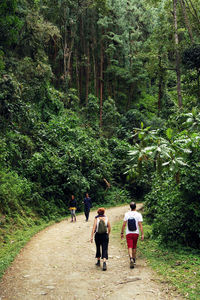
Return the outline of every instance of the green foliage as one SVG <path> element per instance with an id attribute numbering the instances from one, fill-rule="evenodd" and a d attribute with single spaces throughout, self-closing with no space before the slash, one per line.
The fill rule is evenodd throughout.
<path id="1" fill-rule="evenodd" d="M 200 45 L 193 45 L 193 46 L 187 49 L 183 52 L 182 59 L 184 65 L 189 69 L 200 69 Z"/>
<path id="2" fill-rule="evenodd" d="M 5 169 L 0 171 L 0 184 L 1 182 L 0 189 L 0 212 L 3 214 L 7 214 L 11 216 L 14 215 L 21 213 L 23 214 L 23 210 L 27 207 L 31 198 L 32 186 L 32 185 L 28 180 L 24 178 L 20 178 L 16 172 L 10 171 Z"/>
<path id="3" fill-rule="evenodd" d="M 147 215 L 151 223 L 153 219 L 153 233 L 155 237 L 165 244 L 173 244 L 175 240 L 179 243 L 193 247 L 199 247 L 200 243 L 200 233 L 199 226 L 200 216 L 198 206 L 199 192 L 197 188 L 200 176 L 193 166 L 192 170 L 195 172 L 190 179 L 185 174 L 191 173 L 191 170 L 183 169 L 180 187 L 176 184 L 172 177 L 167 177 L 167 172 L 165 175 L 166 179 L 161 182 L 156 176 L 154 179 L 151 192 L 145 197 L 145 204 Z"/>
<path id="4" fill-rule="evenodd" d="M 5 65 L 4 60 L 4 53 L 0 48 L 0 73 L 3 69 L 4 70 Z"/>
<path id="5" fill-rule="evenodd" d="M 17 223 L 23 225 L 24 216 L 32 212 L 46 220 L 66 215 L 69 197 L 74 193 L 81 211 L 83 194 L 88 191 L 96 204 L 116 204 L 132 197 L 142 200 L 147 199 L 148 215 L 154 219 L 154 231 L 161 241 L 166 241 L 167 231 L 174 237 L 172 223 L 175 227 L 175 233 L 180 235 L 179 242 L 191 241 L 190 236 L 196 241 L 192 246 L 199 246 L 199 232 L 196 224 L 199 222 L 198 203 L 199 161 L 199 123 L 198 84 L 194 83 L 199 77 L 199 36 L 198 29 L 199 23 L 195 16 L 194 6 L 188 5 L 188 13 L 192 26 L 195 42 L 194 46 L 188 48 L 188 37 L 180 5 L 178 12 L 180 50 L 185 58 L 185 64 L 191 71 L 181 68 L 184 74 L 182 82 L 185 108 L 180 111 L 176 108 L 176 84 L 174 34 L 170 1 L 92 1 L 52 0 L 32 1 L 2 0 L 0 4 L 0 76 L 0 181 L 0 212 Z M 99 129 L 99 96 L 102 96 L 103 110 L 102 118 L 103 124 L 101 133 Z M 186 207 L 188 207 L 193 218 L 186 224 Z M 106 184 L 107 180 L 112 185 L 109 190 Z M 163 217 L 167 218 L 162 224 Z M 183 212 L 180 218 L 176 218 Z"/>
<path id="6" fill-rule="evenodd" d="M 111 187 L 107 192 L 105 196 L 105 200 L 108 205 L 110 205 L 115 206 L 119 204 L 126 203 L 130 202 L 130 195 L 128 191 L 124 189 L 122 189 L 118 187 Z"/>
<path id="7" fill-rule="evenodd" d="M 23 21 L 18 17 L 16 13 L 18 1 L 16 0 L 2 0 L 0 4 L 0 26 L 1 30 L 0 41 L 1 46 L 7 47 L 12 45 L 13 43 L 17 43 L 17 39 L 19 35 L 19 32 L 23 24 Z"/>
<path id="8" fill-rule="evenodd" d="M 102 119 L 103 123 L 103 128 L 104 134 L 108 135 L 109 136 L 113 136 L 115 133 L 117 126 L 119 123 L 120 115 L 117 110 L 115 103 L 115 102 L 113 99 L 109 98 L 109 99 L 104 101 L 103 106 L 103 115 Z"/>
<path id="9" fill-rule="evenodd" d="M 148 128 L 144 128 L 143 123 L 141 125 L 141 129 L 135 129 L 135 135 L 133 136 L 137 141 L 129 152 L 130 158 L 130 162 L 127 168 L 128 179 L 135 182 L 148 173 L 148 180 L 152 179 L 150 192 L 145 197 L 147 214 L 152 222 L 153 219 L 153 230 L 154 234 L 161 242 L 168 243 L 173 242 L 175 238 L 179 243 L 188 243 L 188 246 L 199 247 L 200 239 L 200 232 L 197 225 L 200 217 L 198 207 L 199 192 L 197 187 L 199 180 L 199 172 L 198 168 L 199 162 L 199 155 L 197 155 L 197 150 L 199 146 L 200 133 L 194 132 L 194 129 L 198 130 L 199 123 L 198 118 L 198 113 L 195 109 L 194 112 L 182 115 L 182 120 L 186 120 L 182 126 L 188 128 L 179 132 L 168 127 L 163 138 L 159 131 L 153 131 Z M 150 163 L 152 164 L 152 168 L 148 169 Z M 191 216 L 188 219 L 188 214 Z"/>
<path id="10" fill-rule="evenodd" d="M 132 134 L 133 128 L 138 128 L 143 120 L 144 122 L 144 115 L 139 111 L 135 109 L 130 109 L 132 110 L 128 110 L 127 113 L 122 116 L 120 120 L 120 125 L 118 128 L 118 134 L 120 138 L 124 138 L 125 137 L 130 138 L 130 137 Z"/>
<path id="11" fill-rule="evenodd" d="M 88 98 L 88 102 L 87 106 L 83 109 L 85 116 L 86 121 L 86 125 L 93 128 L 94 130 L 98 130 L 99 128 L 99 100 L 94 95 L 90 94 L 89 94 Z"/>
<path id="12" fill-rule="evenodd" d="M 74 111 L 80 110 L 79 109 L 80 100 L 77 94 L 77 91 L 74 89 L 69 89 L 68 93 L 67 94 L 67 99 L 65 101 L 65 106 L 68 108 L 72 109 Z"/>
<path id="13" fill-rule="evenodd" d="M 0 82 L 0 101 L 1 99 L 0 106 L 0 113 L 1 117 L 6 121 L 4 122 L 9 121 L 15 119 L 16 112 L 20 113 L 20 107 L 21 101 L 20 96 L 21 92 L 20 89 L 20 85 L 19 83 L 13 75 L 7 75 L 5 74 L 1 77 Z M 5 125 L 1 122 L 1 126 Z"/>

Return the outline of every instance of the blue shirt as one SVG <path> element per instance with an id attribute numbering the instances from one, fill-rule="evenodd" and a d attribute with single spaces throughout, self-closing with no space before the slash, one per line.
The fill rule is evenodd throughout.
<path id="1" fill-rule="evenodd" d="M 84 202 L 85 210 L 89 210 L 92 206 L 91 198 L 89 196 L 88 198 L 84 198 Z"/>

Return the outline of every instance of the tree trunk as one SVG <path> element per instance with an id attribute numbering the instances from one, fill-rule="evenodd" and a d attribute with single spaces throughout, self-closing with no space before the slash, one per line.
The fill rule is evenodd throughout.
<path id="1" fill-rule="evenodd" d="M 198 97 L 200 100 L 200 71 L 198 68 L 197 71 L 197 78 L 198 92 Z"/>
<path id="2" fill-rule="evenodd" d="M 178 29 L 177 20 L 177 0 L 173 0 L 173 8 L 174 26 L 174 30 L 175 44 L 176 62 L 176 67 L 177 81 L 177 85 L 178 103 L 180 109 L 182 107 L 182 103 L 181 86 L 181 79 L 180 62 L 180 56 L 178 47 L 179 47 Z"/>
<path id="3" fill-rule="evenodd" d="M 89 41 L 87 44 L 87 59 L 86 74 L 86 105 L 88 104 L 88 100 L 89 86 L 89 82 L 90 76 L 89 78 L 90 72 L 90 56 Z"/>
<path id="4" fill-rule="evenodd" d="M 94 51 L 94 44 L 92 47 L 92 51 L 93 65 L 93 73 L 94 87 L 94 94 L 96 95 L 97 86 L 96 82 L 97 84 L 96 73 L 96 63 Z"/>
<path id="5" fill-rule="evenodd" d="M 63 57 L 63 69 L 64 79 L 66 79 L 66 66 L 67 62 L 66 64 L 67 52 L 67 46 L 66 35 L 66 31 L 64 34 L 64 42 Z"/>
<path id="6" fill-rule="evenodd" d="M 75 61 L 76 59 L 76 87 L 78 92 L 79 98 L 80 100 L 80 92 L 79 77 L 79 67 L 78 63 L 79 65 L 79 60 L 77 50 L 76 48 Z"/>
<path id="7" fill-rule="evenodd" d="M 81 61 L 79 70 L 80 74 L 79 79 L 80 97 L 81 102 L 82 101 L 83 93 L 83 84 L 84 72 L 84 68 L 82 59 L 82 55 L 80 55 L 80 63 Z M 83 21 L 83 17 L 81 14 L 80 19 L 80 46 L 79 50 L 81 54 L 85 54 L 84 49 L 84 34 Z M 85 98 L 85 95 L 84 96 Z"/>
<path id="8" fill-rule="evenodd" d="M 159 78 L 158 89 L 159 89 L 158 92 L 158 115 L 159 117 L 162 107 L 162 103 L 163 93 L 164 95 L 163 91 L 164 81 L 163 74 L 164 70 L 162 66 L 162 59 L 160 55 L 159 54 L 158 60 L 159 58 L 159 65 L 158 63 L 159 68 L 158 73 Z"/>
<path id="9" fill-rule="evenodd" d="M 128 111 L 129 110 L 131 105 L 131 101 L 134 89 L 134 83 L 131 83 L 131 86 L 129 87 L 128 100 L 126 106 L 126 111 Z"/>
<path id="10" fill-rule="evenodd" d="M 200 24 L 200 18 L 199 20 L 198 14 L 191 0 L 188 1 L 190 2 L 192 9 L 193 7 L 193 10 L 195 14 L 196 18 Z"/>
<path id="11" fill-rule="evenodd" d="M 71 33 L 71 42 L 69 46 L 69 48 L 67 54 L 67 64 L 66 77 L 69 82 L 71 81 L 70 71 L 71 69 L 71 58 L 74 45 L 74 35 L 75 34 Z"/>
<path id="12" fill-rule="evenodd" d="M 100 130 L 102 127 L 102 118 L 103 102 L 103 41 L 101 41 L 100 52 Z M 102 35 L 103 37 L 103 32 Z"/>
<path id="13" fill-rule="evenodd" d="M 182 10 L 184 18 L 185 24 L 189 34 L 191 42 L 194 43 L 194 41 L 192 31 L 190 24 L 190 22 L 187 14 L 184 0 L 180 0 Z"/>

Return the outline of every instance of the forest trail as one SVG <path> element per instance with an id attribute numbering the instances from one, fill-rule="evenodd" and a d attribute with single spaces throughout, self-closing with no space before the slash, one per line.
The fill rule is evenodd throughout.
<path id="1" fill-rule="evenodd" d="M 161 283 L 158 276 L 147 266 L 144 260 L 138 257 L 135 269 L 130 269 L 127 252 L 111 234 L 109 246 L 109 252 L 108 269 L 104 273 L 102 269 L 95 266 L 95 243 L 90 244 L 90 238 L 94 216 L 97 212 L 91 212 L 89 222 L 85 222 L 85 216 L 79 215 L 76 223 L 70 223 L 70 219 L 58 223 L 47 228 L 34 236 L 31 240 L 22 250 L 4 276 L 0 285 L 0 300 L 30 300 L 34 299 L 41 300 L 95 300 L 99 299 L 114 300 L 128 300 L 132 299 L 141 300 L 145 299 L 149 300 L 179 299 L 183 299 L 168 287 L 166 283 Z M 128 210 L 128 206 L 107 209 L 106 213 L 110 220 L 111 226 L 116 221 L 123 218 L 124 213 Z"/>

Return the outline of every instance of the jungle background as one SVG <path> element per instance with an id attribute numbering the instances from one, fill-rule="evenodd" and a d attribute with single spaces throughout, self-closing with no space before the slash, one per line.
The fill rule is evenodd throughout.
<path id="1" fill-rule="evenodd" d="M 133 200 L 144 203 L 146 218 L 152 226 L 152 237 L 165 244 L 175 243 L 198 249 L 200 245 L 200 192 L 199 188 L 200 176 L 200 153 L 199 149 L 200 135 L 200 114 L 199 110 L 200 88 L 199 76 L 200 72 L 200 0 L 194 0 L 126 0 L 1 0 L 0 7 L 0 203 L 0 243 L 5 244 L 10 242 L 10 233 L 18 230 L 65 217 L 68 210 L 68 201 L 73 193 L 78 203 L 78 212 L 83 210 L 83 198 L 86 191 L 90 194 L 94 205 L 108 205 L 113 206 Z"/>

